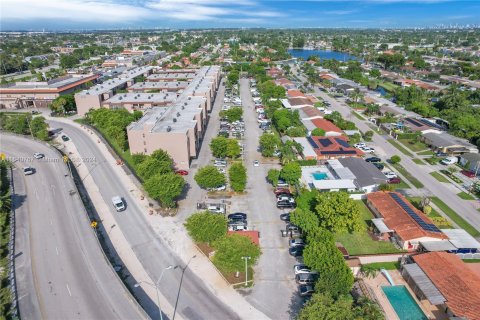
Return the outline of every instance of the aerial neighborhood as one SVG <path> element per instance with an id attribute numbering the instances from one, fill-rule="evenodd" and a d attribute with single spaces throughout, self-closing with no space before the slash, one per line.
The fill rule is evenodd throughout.
<path id="1" fill-rule="evenodd" d="M 474 24 L 439 25 L 422 28 L 334 28 L 300 27 L 242 28 L 202 24 L 232 5 L 240 16 L 278 4 L 180 2 L 175 21 L 203 14 L 200 24 L 178 28 L 120 28 L 113 25 L 97 29 L 40 29 L 14 22 L 16 4 L 8 3 L 5 18 L 9 26 L 0 32 L 0 108 L 1 312 L 4 319 L 293 319 L 304 320 L 337 319 L 397 320 L 450 319 L 480 320 L 480 29 Z M 168 1 L 139 8 L 127 1 L 118 10 L 165 13 L 172 3 Z M 401 5 L 436 10 L 458 4 L 453 0 L 447 3 L 413 1 Z M 372 2 L 373 11 L 390 5 L 403 13 L 404 7 L 394 1 L 388 4 Z M 313 8 L 339 5 L 334 1 L 304 4 Z M 78 8 L 110 5 L 78 1 Z M 260 11 L 258 17 L 278 14 Z"/>

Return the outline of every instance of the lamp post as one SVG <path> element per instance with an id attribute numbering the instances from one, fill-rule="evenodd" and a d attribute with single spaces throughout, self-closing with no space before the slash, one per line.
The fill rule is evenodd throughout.
<path id="1" fill-rule="evenodd" d="M 248 260 L 252 258 L 249 256 L 245 256 L 241 258 L 245 260 L 245 286 L 249 285 L 248 284 Z"/>
<path id="2" fill-rule="evenodd" d="M 165 271 L 174 268 L 174 266 L 170 265 L 168 266 L 162 270 L 161 274 L 156 283 L 152 283 L 147 281 L 141 281 L 135 284 L 134 287 L 138 287 L 143 283 L 147 284 L 155 288 L 156 292 L 157 302 L 159 313 L 159 319 L 162 320 L 163 320 L 163 317 L 160 304 L 159 293 L 159 286 L 160 282 L 163 277 Z"/>

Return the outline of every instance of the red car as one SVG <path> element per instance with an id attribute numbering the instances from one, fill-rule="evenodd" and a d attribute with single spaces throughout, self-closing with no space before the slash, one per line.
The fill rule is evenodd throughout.
<path id="1" fill-rule="evenodd" d="M 462 170 L 461 173 L 466 176 L 472 178 L 476 177 L 475 176 L 475 173 L 471 171 L 466 170 Z"/>
<path id="2" fill-rule="evenodd" d="M 276 188 L 274 191 L 275 195 L 282 194 L 290 194 L 290 190 L 286 188 Z"/>
<path id="3" fill-rule="evenodd" d="M 391 184 L 397 184 L 401 183 L 401 179 L 397 177 L 398 178 L 392 178 L 388 180 L 388 183 Z"/>
<path id="4" fill-rule="evenodd" d="M 184 170 L 178 170 L 177 169 L 176 174 L 182 175 L 183 176 L 188 175 L 188 171 Z"/>

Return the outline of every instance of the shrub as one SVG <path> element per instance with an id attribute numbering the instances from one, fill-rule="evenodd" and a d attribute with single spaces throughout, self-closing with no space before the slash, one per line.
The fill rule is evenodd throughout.
<path id="1" fill-rule="evenodd" d="M 218 171 L 216 167 L 210 165 L 200 168 L 194 176 L 194 179 L 200 187 L 206 189 L 219 187 L 225 184 L 226 180 L 225 175 Z"/>
<path id="2" fill-rule="evenodd" d="M 216 251 L 214 256 L 213 261 L 218 268 L 225 272 L 233 272 L 245 269 L 245 261 L 241 258 L 247 256 L 251 259 L 248 261 L 249 265 L 254 265 L 256 262 L 260 254 L 260 250 L 258 246 L 251 242 L 250 238 L 237 234 L 234 234 L 222 237 L 215 241 L 213 245 Z"/>
<path id="3" fill-rule="evenodd" d="M 227 221 L 224 215 L 214 214 L 206 211 L 196 213 L 187 218 L 185 226 L 189 234 L 195 242 L 205 243 L 209 244 L 218 239 L 226 235 L 227 231 Z"/>
<path id="4" fill-rule="evenodd" d="M 396 164 L 400 162 L 401 160 L 400 156 L 396 155 L 392 156 L 389 160 L 390 163 L 392 164 Z"/>

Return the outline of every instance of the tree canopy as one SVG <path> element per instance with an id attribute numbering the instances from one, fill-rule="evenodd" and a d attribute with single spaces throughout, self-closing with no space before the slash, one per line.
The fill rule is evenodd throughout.
<path id="1" fill-rule="evenodd" d="M 242 163 L 238 162 L 231 165 L 229 169 L 229 173 L 230 185 L 233 190 L 237 192 L 242 192 L 245 190 L 247 181 L 247 171 L 245 167 Z"/>
<path id="2" fill-rule="evenodd" d="M 175 207 L 175 200 L 182 192 L 185 185 L 185 181 L 181 176 L 171 172 L 163 174 L 157 174 L 147 179 L 144 184 L 144 188 L 151 197 L 161 202 L 163 206 L 170 207 Z"/>
<path id="3" fill-rule="evenodd" d="M 209 165 L 199 169 L 195 175 L 194 179 L 200 187 L 205 189 L 216 188 L 226 184 L 226 180 L 225 175 L 218 171 L 217 167 Z"/>
<path id="4" fill-rule="evenodd" d="M 206 243 L 210 244 L 222 237 L 226 235 L 227 231 L 227 221 L 224 215 L 214 214 L 206 211 L 195 213 L 186 219 L 185 226 L 189 234 L 195 242 Z"/>
<path id="5" fill-rule="evenodd" d="M 248 264 L 250 265 L 254 265 L 260 255 L 260 248 L 252 242 L 250 238 L 236 234 L 233 234 L 220 238 L 213 243 L 213 245 L 216 251 L 212 261 L 224 272 L 232 272 L 244 270 L 245 266 L 245 262 L 241 257 L 250 257 Z"/>
<path id="6" fill-rule="evenodd" d="M 265 133 L 260 137 L 260 142 L 259 140 L 262 155 L 266 157 L 272 157 L 277 149 L 281 144 L 281 141 L 279 137 L 273 134 Z"/>

